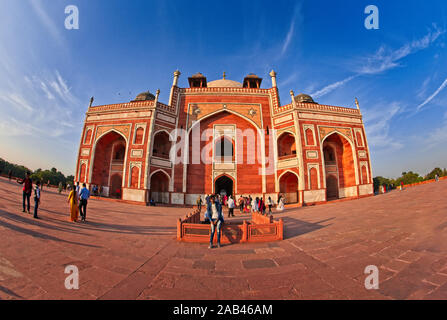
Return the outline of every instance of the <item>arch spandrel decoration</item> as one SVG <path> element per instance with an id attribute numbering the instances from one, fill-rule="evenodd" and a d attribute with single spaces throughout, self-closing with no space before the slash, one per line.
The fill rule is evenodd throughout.
<path id="1" fill-rule="evenodd" d="M 332 127 L 319 127 L 320 141 L 321 142 L 322 142 L 324 138 L 328 136 L 330 133 L 335 132 L 341 133 L 343 135 L 350 140 L 351 143 L 353 143 L 353 141 L 352 132 L 350 128 Z"/>
<path id="2" fill-rule="evenodd" d="M 206 103 L 193 103 L 188 106 L 188 127 L 187 129 L 191 128 L 193 122 L 199 121 L 204 118 L 209 116 L 209 115 L 218 113 L 220 111 L 228 111 L 231 113 L 241 116 L 254 122 L 258 127 L 258 128 L 262 128 L 261 108 L 259 104 L 237 104 L 227 103 L 229 104 L 221 103 L 210 104 Z"/>
<path id="3" fill-rule="evenodd" d="M 217 170 L 213 172 L 213 181 L 218 177 L 224 175 L 226 175 L 233 178 L 235 181 L 236 179 L 236 172 L 232 171 L 217 171 Z"/>
<path id="4" fill-rule="evenodd" d="M 108 126 L 102 126 L 98 127 L 96 132 L 95 141 L 97 141 L 99 137 L 100 137 L 105 133 L 111 130 L 115 130 L 119 132 L 126 137 L 127 141 L 128 139 L 129 141 L 130 127 L 129 125 L 112 125 Z"/>

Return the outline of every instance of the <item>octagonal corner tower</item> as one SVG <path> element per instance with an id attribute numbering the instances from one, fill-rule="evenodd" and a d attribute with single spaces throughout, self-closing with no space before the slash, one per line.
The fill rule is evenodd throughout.
<path id="1" fill-rule="evenodd" d="M 310 95 L 302 94 L 296 95 L 291 91 L 291 103 L 284 105 L 280 104 L 276 82 L 276 73 L 271 71 L 271 88 L 261 88 L 262 78 L 250 73 L 240 82 L 224 78 L 208 82 L 204 74 L 198 73 L 188 78 L 189 88 L 178 87 L 180 72 L 176 70 L 168 104 L 158 102 L 159 90 L 155 95 L 148 92 L 141 93 L 132 101 L 124 103 L 89 107 L 86 115 L 77 162 L 76 180 L 96 190 L 101 196 L 148 204 L 151 200 L 161 203 L 180 205 L 195 205 L 198 197 L 216 193 L 236 197 L 245 196 L 271 198 L 275 203 L 281 194 L 287 203 L 314 204 L 341 198 L 355 198 L 373 195 L 372 175 L 369 151 L 361 113 L 356 99 L 357 109 L 317 104 Z"/>

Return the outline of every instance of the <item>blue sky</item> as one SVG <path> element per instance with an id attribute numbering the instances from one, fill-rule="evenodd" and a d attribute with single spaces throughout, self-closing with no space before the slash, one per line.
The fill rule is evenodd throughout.
<path id="1" fill-rule="evenodd" d="M 174 69 L 181 70 L 180 86 L 187 87 L 187 76 L 200 71 L 211 81 L 220 78 L 225 70 L 229 79 L 241 81 L 246 74 L 252 72 L 264 78 L 263 87 L 271 86 L 268 73 L 272 68 L 277 72 L 281 103 L 290 103 L 289 91 L 311 94 L 318 103 L 354 107 L 354 97 L 358 97 L 363 115 L 373 162 L 373 174 L 396 177 L 403 171 L 412 170 L 424 174 L 436 166 L 447 167 L 447 76 L 446 59 L 447 3 L 441 0 L 419 1 L 202 1 L 33 0 L 1 0 L 0 5 L 0 157 L 28 166 L 32 169 L 56 167 L 68 175 L 74 172 L 82 125 L 90 97 L 95 96 L 95 105 L 129 101 L 142 91 L 161 89 L 160 100 L 167 103 Z M 375 4 L 379 10 L 379 30 L 367 30 L 364 26 L 365 6 Z M 79 10 L 79 30 L 67 30 L 64 26 L 66 5 L 76 5 Z"/>

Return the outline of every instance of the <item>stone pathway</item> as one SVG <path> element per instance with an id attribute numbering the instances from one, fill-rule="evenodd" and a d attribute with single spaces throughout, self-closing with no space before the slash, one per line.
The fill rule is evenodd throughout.
<path id="1" fill-rule="evenodd" d="M 176 220 L 192 209 L 140 206 L 97 200 L 89 201 L 86 223 L 72 223 L 68 221 L 68 206 L 66 196 L 45 188 L 42 194 L 41 219 L 36 221 L 29 215 L 21 212 L 21 187 L 0 177 L 0 299 L 430 299 L 447 299 L 447 289 L 447 180 L 369 198 L 305 208 L 288 208 L 285 212 L 273 214 L 284 219 L 286 240 L 272 243 L 227 245 L 219 249 L 208 249 L 206 244 L 176 243 Z M 67 276 L 64 272 L 67 265 L 76 265 L 80 273 L 80 290 L 66 290 L 64 284 Z M 364 268 L 372 264 L 379 268 L 379 290 L 366 290 Z"/>

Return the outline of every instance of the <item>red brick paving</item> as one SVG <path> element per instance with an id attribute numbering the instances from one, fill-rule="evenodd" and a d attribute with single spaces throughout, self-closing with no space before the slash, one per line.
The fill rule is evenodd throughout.
<path id="1" fill-rule="evenodd" d="M 192 209 L 157 207 L 146 207 L 91 199 L 88 207 L 86 224 L 68 222 L 69 214 L 65 195 L 43 189 L 39 221 L 21 212 L 21 187 L 0 177 L 0 299 L 447 299 L 447 204 L 447 180 L 374 197 L 313 207 L 290 208 L 274 216 L 284 218 L 286 239 L 280 242 L 256 244 L 237 244 L 209 250 L 206 244 L 176 243 L 176 220 Z M 77 265 L 80 271 L 80 290 L 65 290 L 65 265 Z M 379 290 L 365 290 L 363 269 L 370 264 L 379 267 Z"/>

